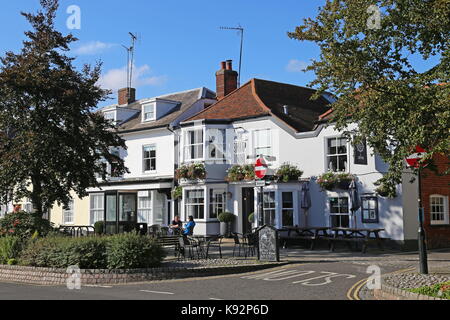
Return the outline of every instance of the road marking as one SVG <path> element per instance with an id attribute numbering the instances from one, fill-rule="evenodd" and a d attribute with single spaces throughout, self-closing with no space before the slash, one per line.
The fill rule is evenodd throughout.
<path id="1" fill-rule="evenodd" d="M 173 295 L 174 295 L 174 293 L 168 292 L 150 291 L 152 290 L 140 290 L 140 292 L 153 293 L 158 294 Z"/>
<path id="2" fill-rule="evenodd" d="M 100 285 L 82 285 L 82 287 L 86 287 L 99 288 L 113 288 L 112 286 Z"/>
<path id="3" fill-rule="evenodd" d="M 333 282 L 332 278 L 344 277 L 347 279 L 355 278 L 357 276 L 350 274 L 341 274 L 333 272 L 325 272 L 298 270 L 278 270 L 266 273 L 261 273 L 253 275 L 249 275 L 241 277 L 243 279 L 257 280 L 268 281 L 281 281 L 320 273 L 322 275 L 297 281 L 292 282 L 292 284 L 300 284 L 306 286 L 320 286 L 329 284 Z M 324 279 L 324 281 L 319 283 L 312 283 L 313 280 L 317 280 L 320 279 Z"/>
<path id="4" fill-rule="evenodd" d="M 214 300 L 221 301 L 224 299 L 214 298 L 209 298 L 209 300 Z"/>

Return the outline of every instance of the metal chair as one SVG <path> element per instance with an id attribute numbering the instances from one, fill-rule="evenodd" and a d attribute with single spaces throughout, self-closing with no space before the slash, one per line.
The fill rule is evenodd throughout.
<path id="1" fill-rule="evenodd" d="M 244 248 L 246 251 L 245 257 L 246 256 L 255 256 L 258 244 L 258 238 L 256 233 L 249 233 L 244 236 L 245 240 L 244 244 Z"/>
<path id="2" fill-rule="evenodd" d="M 241 254 L 241 249 L 243 249 L 245 254 L 244 241 L 245 241 L 243 236 L 241 235 L 243 234 L 236 233 L 232 233 L 232 235 L 234 242 L 233 253 L 233 257 L 235 257 L 236 247 L 238 250 L 238 255 L 240 258 Z"/>
<path id="3" fill-rule="evenodd" d="M 186 250 L 187 250 L 189 254 L 189 258 L 193 260 L 195 255 L 194 254 L 194 250 L 196 250 L 197 254 L 197 258 L 200 259 L 199 245 L 195 240 L 191 239 L 190 240 L 187 236 L 183 236 L 179 238 L 179 256 L 180 258 L 182 254 L 184 259 L 186 259 Z"/>
<path id="4" fill-rule="evenodd" d="M 206 260 L 209 256 L 209 249 L 212 248 L 218 248 L 219 252 L 220 259 L 222 259 L 222 253 L 221 246 L 223 238 L 224 237 L 219 235 L 216 237 L 212 238 L 206 242 Z"/>

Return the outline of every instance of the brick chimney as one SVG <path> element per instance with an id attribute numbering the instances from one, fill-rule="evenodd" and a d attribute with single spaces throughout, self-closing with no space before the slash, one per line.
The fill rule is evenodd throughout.
<path id="1" fill-rule="evenodd" d="M 119 89 L 118 94 L 118 104 L 121 105 L 126 105 L 132 103 L 136 101 L 136 89 L 134 88 L 129 88 L 131 89 L 125 88 L 121 89 Z M 128 92 L 129 89 L 129 94 Z"/>
<path id="2" fill-rule="evenodd" d="M 216 87 L 217 99 L 220 100 L 222 99 L 233 91 L 237 89 L 238 72 L 233 71 L 232 64 L 232 60 L 228 60 L 221 62 L 221 69 L 216 72 Z"/>

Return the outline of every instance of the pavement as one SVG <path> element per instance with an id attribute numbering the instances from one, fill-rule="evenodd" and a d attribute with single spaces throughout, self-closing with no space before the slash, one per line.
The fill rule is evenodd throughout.
<path id="1" fill-rule="evenodd" d="M 406 270 L 415 270 L 418 266 L 418 252 L 370 251 L 365 255 L 358 252 L 349 252 L 345 247 L 334 252 L 319 250 L 312 251 L 299 248 L 281 249 L 280 255 L 282 261 L 290 261 L 288 265 L 262 271 L 221 276 L 147 282 L 136 284 L 109 286 L 82 286 L 80 290 L 70 290 L 63 286 L 36 286 L 8 283 L 0 283 L 0 300 L 24 299 L 29 300 L 174 300 L 196 301 L 203 300 L 229 300 L 233 301 L 246 300 L 262 301 L 267 300 L 349 300 L 372 299 L 370 291 L 365 288 L 366 280 L 376 272 L 384 274 Z M 448 273 L 450 269 L 450 250 L 429 251 L 430 271 Z M 231 257 L 233 245 L 228 242 L 224 245 L 224 257 Z M 255 259 L 242 257 L 240 259 Z"/>

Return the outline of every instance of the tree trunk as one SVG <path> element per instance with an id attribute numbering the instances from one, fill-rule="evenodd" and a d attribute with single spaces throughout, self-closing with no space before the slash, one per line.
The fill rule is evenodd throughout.
<path id="1" fill-rule="evenodd" d="M 35 209 L 35 214 L 40 217 L 43 217 L 43 205 L 41 197 L 42 189 L 41 181 L 38 177 L 34 176 L 33 176 L 31 180 L 32 180 L 32 185 L 33 189 L 31 195 L 31 199 L 33 207 L 34 211 Z"/>

